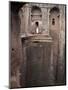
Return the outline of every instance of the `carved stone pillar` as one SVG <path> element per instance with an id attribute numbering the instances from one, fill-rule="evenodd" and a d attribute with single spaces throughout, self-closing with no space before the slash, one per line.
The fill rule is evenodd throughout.
<path id="1" fill-rule="evenodd" d="M 48 17 L 48 12 L 47 8 L 42 7 L 42 23 L 44 31 L 43 33 L 47 35 L 49 34 L 48 25 L 48 19 L 49 15 Z"/>
<path id="2" fill-rule="evenodd" d="M 61 84 L 59 83 L 65 84 L 65 6 L 61 6 L 60 9 L 60 27 L 59 40 L 59 54 L 58 67 L 58 83 Z"/>

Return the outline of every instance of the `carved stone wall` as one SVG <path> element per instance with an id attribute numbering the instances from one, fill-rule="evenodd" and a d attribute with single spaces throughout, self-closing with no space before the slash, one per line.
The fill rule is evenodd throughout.
<path id="1" fill-rule="evenodd" d="M 65 5 L 48 4 L 32 3 L 27 3 L 20 7 L 18 13 L 14 14 L 16 13 L 10 12 L 12 13 L 11 18 L 11 53 L 11 63 L 10 61 L 11 67 L 11 71 L 10 77 L 11 86 L 9 86 L 13 88 L 16 87 L 22 87 L 31 86 L 32 84 L 36 86 L 44 85 L 64 85 L 65 83 L 65 24 L 66 26 L 65 19 L 65 13 L 66 13 L 65 9 Z M 36 34 L 35 31 L 36 26 L 35 25 L 36 22 L 40 23 L 38 27 L 40 34 Z M 42 43 L 36 44 L 30 44 L 27 42 L 33 42 L 31 41 L 40 41 L 44 42 L 45 40 L 44 46 Z M 34 11 L 32 15 L 31 9 L 35 6 L 41 10 L 40 12 L 38 11 Z M 49 43 L 50 35 L 52 39 L 51 41 L 51 44 Z M 27 83 L 31 81 L 28 80 L 35 80 L 33 81 L 35 82 Z M 51 12 L 52 8 L 55 11 Z M 26 46 L 24 43 L 26 39 Z M 34 64 L 38 64 L 36 65 L 34 67 Z M 33 76 L 31 76 L 32 74 L 33 72 Z M 34 76 L 37 75 L 36 77 Z M 59 13 L 58 11 L 59 9 Z M 36 68 L 37 66 L 37 70 Z M 36 80 L 37 78 L 37 82 Z M 40 81 L 40 85 L 39 83 Z M 36 14 L 38 15 L 35 15 Z M 32 71 L 29 71 L 30 70 Z M 39 71 L 41 72 L 38 72 Z M 48 82 L 45 82 L 46 81 Z"/>

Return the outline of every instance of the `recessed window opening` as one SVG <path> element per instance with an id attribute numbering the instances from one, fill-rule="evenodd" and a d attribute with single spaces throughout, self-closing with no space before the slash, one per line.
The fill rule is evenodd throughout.
<path id="1" fill-rule="evenodd" d="M 53 7 L 50 11 L 50 13 L 55 13 L 53 12 L 59 13 L 60 12 L 58 7 Z"/>
<path id="2" fill-rule="evenodd" d="M 52 21 L 52 25 L 55 25 L 55 19 L 53 17 Z"/>
<path id="3" fill-rule="evenodd" d="M 37 23 L 36 21 L 35 23 L 38 28 L 39 24 L 38 21 Z"/>
<path id="4" fill-rule="evenodd" d="M 36 32 L 38 35 L 39 31 L 39 27 L 38 29 L 39 23 L 37 22 L 35 22 L 36 26 Z"/>
<path id="5" fill-rule="evenodd" d="M 33 6 L 31 12 L 33 14 L 38 13 L 40 16 L 41 12 L 41 9 L 39 7 L 35 6 Z"/>

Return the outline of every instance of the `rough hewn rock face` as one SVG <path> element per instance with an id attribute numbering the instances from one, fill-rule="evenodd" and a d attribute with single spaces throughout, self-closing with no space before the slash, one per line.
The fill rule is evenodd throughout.
<path id="1" fill-rule="evenodd" d="M 21 45 L 20 41 L 21 42 L 19 35 L 20 31 L 20 24 L 19 26 L 20 21 L 18 15 L 12 12 L 11 13 L 11 23 L 10 21 L 11 25 L 10 33 L 11 33 L 10 39 L 11 41 L 10 45 L 11 49 L 10 47 L 11 51 L 11 55 L 10 53 L 11 57 L 10 60 L 11 58 L 10 65 L 10 69 L 11 73 L 10 71 L 10 77 L 11 87 L 19 87 L 19 75 L 18 77 L 19 73 L 19 69 L 21 61 L 21 52 L 20 54 L 21 50 L 20 51 L 21 47 L 20 45 Z"/>

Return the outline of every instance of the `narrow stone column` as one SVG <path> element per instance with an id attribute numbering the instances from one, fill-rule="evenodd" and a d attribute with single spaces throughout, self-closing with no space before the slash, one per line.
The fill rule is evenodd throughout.
<path id="1" fill-rule="evenodd" d="M 49 33 L 49 18 L 50 12 L 50 8 L 47 8 L 48 14 L 48 35 Z"/>
<path id="2" fill-rule="evenodd" d="M 42 23 L 44 31 L 43 33 L 47 35 L 48 35 L 48 22 L 47 24 L 48 20 L 48 12 L 47 8 L 43 8 L 41 9 L 42 11 Z"/>
<path id="3" fill-rule="evenodd" d="M 29 19 L 29 6 L 30 5 L 26 4 L 24 10 L 25 8 L 25 13 L 24 11 L 25 15 L 24 14 L 25 18 L 25 33 L 28 33 L 28 29 L 29 25 L 28 27 Z"/>
<path id="4" fill-rule="evenodd" d="M 19 14 L 20 22 L 20 34 L 24 33 L 24 12 L 23 8 L 21 8 L 18 14 Z"/>
<path id="5" fill-rule="evenodd" d="M 50 72 L 49 77 L 50 85 L 55 85 L 55 80 L 54 82 L 55 78 L 54 73 L 54 68 L 53 55 L 53 40 L 51 43 L 51 52 L 50 61 L 50 65 L 49 74 Z"/>
<path id="6" fill-rule="evenodd" d="M 64 84 L 65 82 L 64 77 L 65 79 L 65 57 L 64 59 L 65 55 L 65 6 L 61 6 L 60 9 L 60 27 L 59 40 L 59 54 L 58 67 L 58 75 L 57 79 L 59 80 L 57 80 L 59 84 Z"/>

